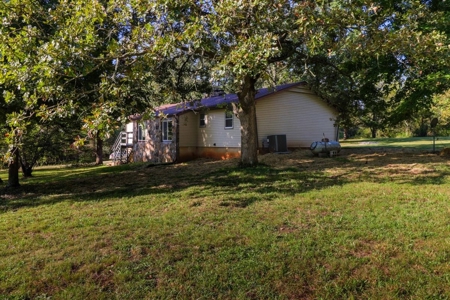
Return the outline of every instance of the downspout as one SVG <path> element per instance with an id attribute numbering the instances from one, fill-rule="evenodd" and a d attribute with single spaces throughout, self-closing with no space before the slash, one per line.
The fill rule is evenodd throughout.
<path id="1" fill-rule="evenodd" d="M 179 159 L 179 115 L 175 115 L 174 118 L 176 120 L 175 137 L 176 135 L 175 142 L 175 158 L 173 162 L 176 163 Z"/>
<path id="2" fill-rule="evenodd" d="M 255 128 L 256 134 L 256 147 L 259 155 L 260 150 L 259 152 L 259 136 L 258 132 L 257 117 L 256 102 L 255 104 L 255 124 L 256 122 L 255 126 L 256 130 Z"/>
<path id="3" fill-rule="evenodd" d="M 338 116 L 335 120 L 335 121 L 334 125 L 336 129 L 335 130 L 335 141 L 339 141 L 339 133 L 340 127 L 339 125 L 340 121 L 339 123 L 339 118 Z"/>
<path id="4" fill-rule="evenodd" d="M 137 120 L 130 118 L 130 121 L 131 119 L 133 125 L 132 132 L 133 136 L 132 134 L 132 140 L 133 148 L 135 148 L 137 144 L 137 138 L 138 140 L 137 133 Z"/>
<path id="5" fill-rule="evenodd" d="M 339 129 L 339 124 L 336 125 L 335 140 L 339 142 L 339 131 L 340 127 Z"/>

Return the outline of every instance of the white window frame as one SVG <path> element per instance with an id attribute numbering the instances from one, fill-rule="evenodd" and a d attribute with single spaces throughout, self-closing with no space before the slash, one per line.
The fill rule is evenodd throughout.
<path id="1" fill-rule="evenodd" d="M 225 113 L 225 129 L 233 129 L 234 123 L 234 115 L 232 111 L 228 110 L 226 110 Z M 227 126 L 227 121 L 231 121 L 231 126 Z"/>
<path id="2" fill-rule="evenodd" d="M 138 137 L 138 141 L 145 141 L 145 124 L 138 124 L 138 131 L 137 133 Z"/>
<path id="3" fill-rule="evenodd" d="M 168 119 L 166 119 L 161 121 L 161 125 L 162 139 L 163 142 L 171 142 L 173 139 L 173 124 L 172 120 Z"/>
<path id="4" fill-rule="evenodd" d="M 201 128 L 206 127 L 206 123 L 207 117 L 206 119 L 206 114 L 202 113 L 200 113 L 199 118 L 199 127 Z"/>

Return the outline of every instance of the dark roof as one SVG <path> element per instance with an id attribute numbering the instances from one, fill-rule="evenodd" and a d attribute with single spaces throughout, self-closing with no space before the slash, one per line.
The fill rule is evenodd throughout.
<path id="1" fill-rule="evenodd" d="M 205 108 L 212 108 L 220 106 L 225 106 L 229 104 L 238 102 L 238 98 L 237 94 L 224 94 L 226 95 L 214 96 L 205 98 L 200 101 L 188 102 L 179 104 L 163 105 L 157 109 L 157 114 L 162 113 L 165 115 L 176 115 L 187 111 L 198 110 Z M 275 88 L 267 88 L 259 89 L 256 94 L 255 99 L 257 100 L 264 97 L 281 91 L 287 89 L 297 86 L 306 84 L 303 82 L 296 82 L 298 83 L 293 83 L 276 86 Z"/>

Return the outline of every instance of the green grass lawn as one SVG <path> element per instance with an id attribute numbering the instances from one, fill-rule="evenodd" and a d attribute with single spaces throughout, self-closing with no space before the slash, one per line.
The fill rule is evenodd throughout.
<path id="1" fill-rule="evenodd" d="M 433 151 L 433 137 L 414 137 L 412 138 L 386 138 L 364 139 L 349 139 L 344 141 L 340 141 L 342 147 L 355 147 L 359 148 L 364 147 L 373 147 L 408 148 L 412 148 Z M 444 148 L 450 147 L 450 137 L 435 137 L 434 146 L 435 144 L 435 150 L 441 150 Z"/>
<path id="2" fill-rule="evenodd" d="M 201 160 L 182 164 L 149 167 L 139 164 L 112 167 L 46 168 L 36 170 L 33 178 L 22 180 L 21 190 L 2 192 L 0 201 L 0 299 L 348 299 L 450 299 L 450 163 L 447 158 L 421 152 L 358 151 L 345 146 L 340 155 L 333 158 L 314 157 L 305 150 L 286 155 L 268 154 L 260 157 L 264 165 L 249 169 L 236 168 L 236 160 L 224 161 Z M 6 180 L 6 171 L 0 171 L 0 178 Z"/>

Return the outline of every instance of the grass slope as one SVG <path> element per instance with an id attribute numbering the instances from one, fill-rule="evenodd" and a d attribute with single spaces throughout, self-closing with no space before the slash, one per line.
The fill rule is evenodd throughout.
<path id="1" fill-rule="evenodd" d="M 450 168 L 447 158 L 415 151 L 383 151 L 343 149 L 341 155 L 332 159 L 312 157 L 308 151 L 298 151 L 288 155 L 269 154 L 260 157 L 264 165 L 250 169 L 236 168 L 236 161 L 216 161 L 204 160 L 174 165 L 149 167 L 139 164 L 114 167 L 69 168 L 49 168 L 36 170 L 34 178 L 22 181 L 22 190 L 1 194 L 0 202 L 0 298 L 106 299 L 325 299 L 360 298 L 389 299 L 445 299 L 450 297 Z"/>

